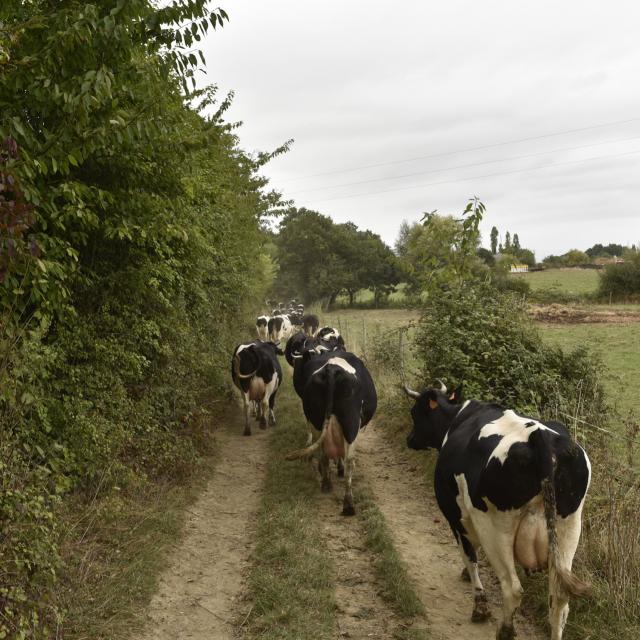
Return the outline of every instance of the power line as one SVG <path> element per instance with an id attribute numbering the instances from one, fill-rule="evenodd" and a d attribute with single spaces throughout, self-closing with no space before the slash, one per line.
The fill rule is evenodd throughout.
<path id="1" fill-rule="evenodd" d="M 352 172 L 364 169 L 407 163 L 415 161 L 464 153 L 514 144 L 553 137 L 624 124 L 640 121 L 640 117 L 631 119 L 611 122 L 552 133 L 501 142 L 427 155 L 411 158 L 359 166 L 306 175 L 282 181 L 283 183 L 292 182 L 315 177 Z"/>
<path id="2" fill-rule="evenodd" d="M 432 186 L 462 182 L 486 178 L 540 170 L 566 165 L 582 163 L 596 160 L 621 157 L 640 153 L 640 149 L 638 150 L 617 154 L 613 154 L 582 159 L 578 160 L 555 163 L 538 167 L 499 172 L 464 178 L 453 179 L 395 188 L 361 193 L 344 196 L 325 198 L 318 200 L 313 200 L 310 202 L 317 203 L 338 200 L 349 199 L 392 192 L 424 188 Z"/>
<path id="3" fill-rule="evenodd" d="M 385 181 L 432 174 L 451 170 L 468 168 L 478 166 L 542 156 L 555 153 L 578 150 L 586 148 L 635 140 L 640 139 L 640 136 L 634 136 L 577 146 L 560 148 L 528 154 L 478 162 L 424 171 L 379 178 L 319 187 L 294 192 L 289 196 L 294 197 L 298 195 L 330 189 L 374 183 Z"/>

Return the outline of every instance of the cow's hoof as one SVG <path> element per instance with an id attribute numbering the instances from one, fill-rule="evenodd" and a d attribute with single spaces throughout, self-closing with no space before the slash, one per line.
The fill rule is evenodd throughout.
<path id="1" fill-rule="evenodd" d="M 260 421 L 259 425 L 260 429 L 265 430 L 267 427 L 267 422 L 263 417 Z"/>
<path id="2" fill-rule="evenodd" d="M 342 515 L 345 516 L 354 516 L 356 512 L 355 511 L 354 505 L 351 503 L 344 503 L 342 511 Z"/>
<path id="3" fill-rule="evenodd" d="M 345 474 L 344 466 L 342 463 L 338 463 L 337 468 L 337 473 L 338 477 L 343 478 Z"/>
<path id="4" fill-rule="evenodd" d="M 487 599 L 485 593 L 480 595 L 476 595 L 474 601 L 474 607 L 471 618 L 471 621 L 475 623 L 481 623 L 486 621 L 491 618 L 491 614 L 490 610 L 488 606 Z"/>
<path id="5" fill-rule="evenodd" d="M 246 436 L 251 436 L 251 429 L 249 428 L 245 428 L 243 432 L 243 435 Z"/>
<path id="6" fill-rule="evenodd" d="M 466 567 L 462 569 L 461 576 L 462 581 L 469 582 L 471 581 L 469 573 L 467 568 Z"/>
<path id="7" fill-rule="evenodd" d="M 331 481 L 327 480 L 323 480 L 321 484 L 321 489 L 322 493 L 330 493 L 332 490 L 332 485 Z"/>
<path id="8" fill-rule="evenodd" d="M 515 628 L 511 625 L 502 625 L 498 630 L 496 636 L 496 640 L 513 640 L 516 636 Z"/>

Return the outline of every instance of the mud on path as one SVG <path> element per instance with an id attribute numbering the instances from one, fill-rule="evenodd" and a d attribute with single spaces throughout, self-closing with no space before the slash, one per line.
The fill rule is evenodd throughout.
<path id="1" fill-rule="evenodd" d="M 177 542 L 169 565 L 160 578 L 158 590 L 147 611 L 145 627 L 135 640 L 228 640 L 233 637 L 238 620 L 243 580 L 253 548 L 255 515 L 259 507 L 266 466 L 269 432 L 255 428 L 251 437 L 242 437 L 243 423 L 237 418 L 229 417 L 216 433 L 218 451 L 213 471 L 202 494 L 189 510 L 182 538 Z"/>
<path id="2" fill-rule="evenodd" d="M 419 474 L 407 457 L 386 439 L 375 423 L 370 425 L 360 443 L 357 461 L 356 480 L 369 483 L 378 507 L 385 517 L 399 553 L 405 562 L 417 593 L 426 608 L 430 631 L 434 640 L 495 640 L 496 619 L 475 625 L 470 620 L 473 603 L 471 584 L 461 580 L 462 561 L 453 537 L 432 493 L 428 490 Z M 494 618 L 499 616 L 501 599 L 498 581 L 490 567 L 480 560 L 480 573 Z M 547 637 L 521 615 L 517 615 L 515 624 L 518 637 L 524 640 L 542 640 Z"/>

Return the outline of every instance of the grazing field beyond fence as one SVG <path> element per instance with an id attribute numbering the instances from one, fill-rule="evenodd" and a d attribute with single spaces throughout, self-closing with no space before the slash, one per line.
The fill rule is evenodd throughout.
<path id="1" fill-rule="evenodd" d="M 533 292 L 544 290 L 552 290 L 572 296 L 582 296 L 595 293 L 598 287 L 599 279 L 599 275 L 598 271 L 594 269 L 565 268 L 563 269 L 552 269 L 511 275 L 510 277 L 522 279 L 528 282 Z"/>

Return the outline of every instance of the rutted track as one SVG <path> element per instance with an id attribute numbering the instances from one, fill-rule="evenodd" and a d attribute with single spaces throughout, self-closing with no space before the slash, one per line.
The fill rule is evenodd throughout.
<path id="1" fill-rule="evenodd" d="M 232 419 L 217 431 L 218 454 L 208 485 L 195 504 L 190 508 L 183 539 L 179 541 L 169 567 L 161 576 L 159 588 L 148 609 L 145 630 L 137 640 L 228 640 L 234 636 L 234 629 L 239 621 L 239 601 L 243 588 L 243 579 L 253 547 L 253 528 L 262 490 L 269 432 L 256 429 L 251 437 L 241 436 L 243 427 L 238 420 Z"/>
<path id="2" fill-rule="evenodd" d="M 379 432 L 383 427 L 373 424 L 368 428 L 359 451 L 360 471 L 370 485 L 379 508 L 387 520 L 399 552 L 405 561 L 419 597 L 425 605 L 430 628 L 434 640 L 495 640 L 495 621 L 478 624 L 471 623 L 472 596 L 470 584 L 461 580 L 462 561 L 446 522 L 441 514 L 433 495 L 428 492 L 420 475 L 408 460 Z M 497 580 L 490 567 L 480 562 L 481 577 L 489 598 L 492 611 L 498 617 L 500 608 L 500 595 Z M 520 637 L 529 640 L 542 640 L 545 636 L 519 614 L 516 619 L 516 628 Z"/>

